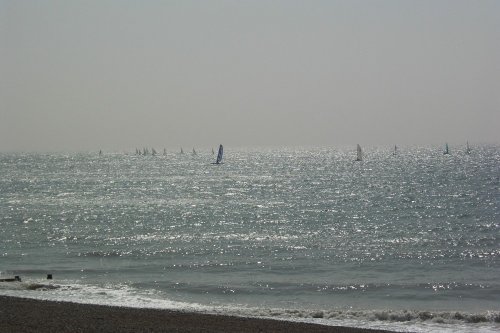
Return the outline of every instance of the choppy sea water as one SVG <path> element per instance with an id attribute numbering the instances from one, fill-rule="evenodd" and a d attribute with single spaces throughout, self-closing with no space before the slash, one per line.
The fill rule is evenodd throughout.
<path id="1" fill-rule="evenodd" d="M 0 294 L 43 299 L 158 308 L 169 308 L 250 316 L 261 316 L 327 324 L 393 329 L 404 331 L 492 332 L 500 329 L 500 146 L 475 146 L 468 156 L 462 147 L 451 147 L 451 155 L 443 155 L 441 147 L 401 147 L 396 155 L 387 147 L 366 148 L 363 162 L 356 162 L 354 149 L 324 148 L 236 149 L 226 146 L 224 165 L 211 165 L 215 158 L 210 151 L 199 151 L 197 155 L 168 152 L 166 156 L 137 156 L 133 154 L 0 154 L 0 277 L 19 275 L 23 282 L 0 282 Z M 53 274 L 53 280 L 44 279 L 48 273 Z"/>

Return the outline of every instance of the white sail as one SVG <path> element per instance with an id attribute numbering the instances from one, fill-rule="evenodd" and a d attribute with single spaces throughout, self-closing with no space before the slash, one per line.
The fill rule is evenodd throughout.
<path id="1" fill-rule="evenodd" d="M 357 156 L 356 161 L 362 161 L 362 150 L 360 145 L 358 143 L 357 146 Z"/>

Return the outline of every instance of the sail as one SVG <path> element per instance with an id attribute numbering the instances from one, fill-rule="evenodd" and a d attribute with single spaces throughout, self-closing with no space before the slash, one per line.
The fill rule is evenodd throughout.
<path id="1" fill-rule="evenodd" d="M 216 164 L 220 164 L 222 162 L 223 154 L 223 146 L 224 145 L 220 144 L 218 152 L 217 159 L 215 163 Z"/>
<path id="2" fill-rule="evenodd" d="M 198 155 L 197 154 L 194 148 L 193 149 L 192 154 L 194 155 Z"/>
<path id="3" fill-rule="evenodd" d="M 362 161 L 362 150 L 360 145 L 358 143 L 357 148 L 357 156 L 356 161 Z"/>
<path id="4" fill-rule="evenodd" d="M 466 149 L 466 153 L 469 154 L 470 154 L 471 150 L 469 146 L 468 140 L 467 142 Z"/>
<path id="5" fill-rule="evenodd" d="M 184 154 L 182 147 L 181 146 L 180 154 Z"/>
<path id="6" fill-rule="evenodd" d="M 447 143 L 446 143 L 444 152 L 445 156 L 447 154 L 449 154 L 449 148 Z"/>
<path id="7" fill-rule="evenodd" d="M 393 155 L 397 155 L 397 148 L 398 150 L 397 145 L 396 146 L 395 144 L 394 149 Z"/>

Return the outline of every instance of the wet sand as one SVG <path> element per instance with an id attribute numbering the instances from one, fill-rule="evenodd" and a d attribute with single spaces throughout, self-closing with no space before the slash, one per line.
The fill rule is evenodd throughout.
<path id="1" fill-rule="evenodd" d="M 194 313 L 166 310 L 130 308 L 60 302 L 46 301 L 0 296 L 0 332 L 49 332 L 53 333 L 64 332 L 210 332 L 278 332 L 295 333 L 304 332 L 367 333 L 388 332 L 388 331 L 341 327 L 326 326 L 314 324 L 299 323 L 268 319 L 261 319 Z"/>

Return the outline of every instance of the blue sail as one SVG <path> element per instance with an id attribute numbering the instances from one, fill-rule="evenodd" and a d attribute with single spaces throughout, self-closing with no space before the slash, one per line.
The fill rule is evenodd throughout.
<path id="1" fill-rule="evenodd" d="M 224 145 L 220 144 L 218 152 L 217 159 L 215 163 L 216 164 L 220 164 L 222 162 L 223 154 L 223 146 Z"/>

